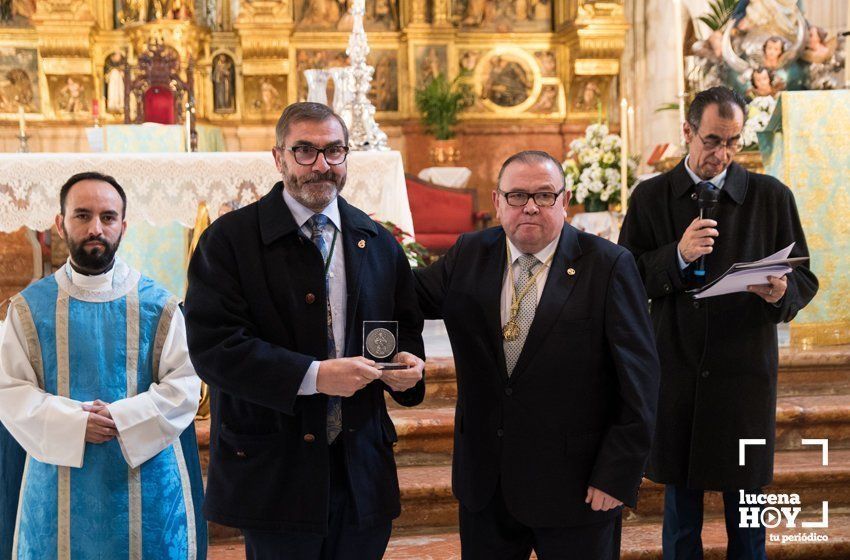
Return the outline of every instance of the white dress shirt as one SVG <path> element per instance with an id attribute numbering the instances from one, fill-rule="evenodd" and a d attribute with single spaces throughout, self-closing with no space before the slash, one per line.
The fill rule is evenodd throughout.
<path id="1" fill-rule="evenodd" d="M 537 303 L 539 304 L 551 266 L 550 258 L 556 250 L 560 237 L 560 233 L 555 239 L 534 255 L 541 264 L 536 266 L 542 266 L 545 268 L 540 271 L 536 279 L 536 291 Z M 501 324 L 504 325 L 510 318 L 510 313 L 513 291 L 510 281 L 511 276 L 506 268 L 503 280 L 501 296 Z M 513 267 L 513 273 L 515 279 L 521 271 L 521 268 L 517 261 L 523 252 L 516 247 L 510 240 L 506 238 L 507 244 L 510 250 L 511 261 L 509 266 Z M 535 267 L 534 272 L 540 270 Z"/>
<path id="2" fill-rule="evenodd" d="M 85 436 L 88 414 L 82 407 L 85 403 L 68 398 L 46 393 L 39 387 L 36 373 L 32 367 L 21 320 L 14 307 L 10 307 L 0 339 L 0 419 L 12 435 L 28 454 L 42 462 L 62 466 L 82 468 L 84 462 Z M 136 468 L 173 443 L 194 418 L 200 398 L 200 382 L 189 358 L 183 314 L 174 312 L 162 350 L 157 377 L 159 381 L 135 396 L 110 403 L 107 407 L 117 427 L 119 444 L 125 460 L 131 468 Z M 90 291 L 109 291 L 112 287 L 114 269 L 98 276 L 87 276 L 71 271 L 71 283 Z M 56 274 L 66 274 L 64 267 Z M 115 373 L 124 377 L 125 371 Z"/>
<path id="3" fill-rule="evenodd" d="M 725 183 L 726 176 L 728 171 L 728 167 L 718 175 L 708 181 L 714 185 L 717 189 L 722 190 Z M 688 174 L 695 184 L 698 184 L 704 181 L 689 167 L 689 162 L 690 154 L 685 159 L 684 165 Z M 680 270 L 684 270 L 688 266 L 677 247 L 677 257 Z"/>
<path id="4" fill-rule="evenodd" d="M 333 333 L 336 351 L 336 357 L 342 357 L 344 353 L 346 326 L 347 284 L 346 280 L 342 229 L 337 197 L 320 213 L 328 217 L 330 223 L 323 230 L 323 236 L 326 246 L 330 248 L 334 235 L 334 226 L 339 232 L 331 259 L 328 275 L 329 295 L 329 301 L 333 326 Z M 285 188 L 282 194 L 285 202 L 304 235 L 310 240 L 313 230 L 307 222 L 316 213 L 295 200 Z M 318 392 L 316 386 L 320 361 L 313 361 L 308 369 L 299 388 L 298 395 L 312 395 Z"/>

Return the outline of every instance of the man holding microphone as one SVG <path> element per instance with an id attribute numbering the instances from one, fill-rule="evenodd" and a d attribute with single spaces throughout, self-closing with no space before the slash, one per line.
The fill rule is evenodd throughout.
<path id="1" fill-rule="evenodd" d="M 666 486 L 663 537 L 664 560 L 702 559 L 703 491 L 723 491 L 729 559 L 765 559 L 765 528 L 739 528 L 738 492 L 758 493 L 772 481 L 778 360 L 776 324 L 789 321 L 814 297 L 819 283 L 813 273 L 802 265 L 782 278 L 769 277 L 769 284 L 750 286 L 743 292 L 697 300 L 686 292 L 718 277 L 734 263 L 759 260 L 794 244 L 790 257 L 807 257 L 808 250 L 792 192 L 775 178 L 749 172 L 731 160 L 740 149 L 746 102 L 728 88 L 716 87 L 699 93 L 690 106 L 684 132 L 689 148 L 687 157 L 673 170 L 642 183 L 632 197 L 618 242 L 634 254 L 651 303 L 651 313 L 662 371 L 656 428 L 647 477 Z M 764 439 L 767 444 L 747 447 L 745 465 L 739 465 L 738 451 L 741 438 Z M 717 200 L 710 218 L 700 219 L 700 200 Z"/>

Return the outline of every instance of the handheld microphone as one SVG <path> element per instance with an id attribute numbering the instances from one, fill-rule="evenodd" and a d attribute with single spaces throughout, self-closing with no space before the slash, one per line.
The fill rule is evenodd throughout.
<path id="1" fill-rule="evenodd" d="M 699 219 L 712 219 L 715 209 L 719 203 L 720 190 L 709 182 L 704 182 L 697 186 L 700 189 L 698 197 Z M 698 279 L 704 280 L 706 275 L 705 266 L 705 254 L 699 257 L 694 274 Z"/>

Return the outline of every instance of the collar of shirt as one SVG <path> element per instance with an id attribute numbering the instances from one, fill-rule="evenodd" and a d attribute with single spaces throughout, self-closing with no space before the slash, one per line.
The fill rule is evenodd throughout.
<path id="1" fill-rule="evenodd" d="M 114 264 L 109 271 L 99 275 L 88 275 L 80 274 L 71 267 L 70 257 L 67 262 L 67 266 L 70 273 L 71 282 L 75 285 L 83 289 L 96 292 L 107 291 L 112 289 L 114 273 L 116 268 Z"/>
<path id="2" fill-rule="evenodd" d="M 722 189 L 725 183 L 726 176 L 728 171 L 728 167 L 719 174 L 710 180 L 709 180 L 717 189 Z M 689 161 L 690 155 L 686 156 L 684 164 L 686 171 L 694 182 L 695 185 L 705 181 L 697 175 L 689 166 Z"/>
<path id="3" fill-rule="evenodd" d="M 554 253 L 557 247 L 558 242 L 560 238 L 560 233 L 555 239 L 534 255 L 539 261 L 548 267 L 552 264 L 547 262 Z M 517 259 L 524 253 L 516 247 L 506 235 L 507 244 L 510 250 L 511 260 L 511 265 L 516 264 Z"/>
<path id="4" fill-rule="evenodd" d="M 283 191 L 283 197 L 286 204 L 300 228 L 304 228 L 307 221 L 316 213 L 299 202 L 284 188 Z M 333 223 L 337 230 L 341 232 L 341 222 L 337 197 L 334 198 L 320 213 L 325 215 Z"/>

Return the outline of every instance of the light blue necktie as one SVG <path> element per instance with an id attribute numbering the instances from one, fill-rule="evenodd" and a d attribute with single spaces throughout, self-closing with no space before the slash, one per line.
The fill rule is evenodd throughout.
<path id="1" fill-rule="evenodd" d="M 329 222 L 328 217 L 322 214 L 314 214 L 308 221 L 311 231 L 311 240 L 318 248 L 322 256 L 323 264 L 327 263 L 325 269 L 330 270 L 328 259 L 329 249 L 322 234 L 325 227 Z M 341 399 L 337 396 L 329 396 L 328 400 L 327 421 L 327 436 L 329 444 L 333 442 L 342 430 Z M 337 357 L 329 292 L 329 276 L 325 272 L 325 282 L 327 302 L 327 342 L 328 358 L 333 359 Z"/>

